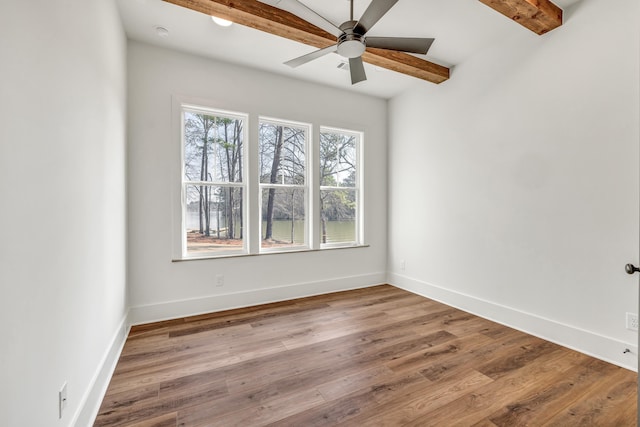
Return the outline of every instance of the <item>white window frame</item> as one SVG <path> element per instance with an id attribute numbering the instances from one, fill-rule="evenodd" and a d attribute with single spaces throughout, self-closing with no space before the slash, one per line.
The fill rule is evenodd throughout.
<path id="1" fill-rule="evenodd" d="M 323 125 L 317 121 L 307 122 L 283 119 L 277 119 L 260 114 L 252 108 L 237 106 L 235 111 L 221 108 L 209 99 L 174 95 L 172 99 L 172 139 L 177 142 L 171 168 L 172 179 L 170 184 L 172 197 L 171 212 L 172 236 L 171 257 L 174 262 L 244 256 L 256 256 L 273 254 L 328 250 L 342 248 L 366 247 L 364 228 L 365 222 L 364 187 L 364 131 L 356 131 L 346 128 Z M 305 246 L 262 248 L 262 199 L 263 188 L 272 186 L 268 183 L 260 184 L 259 157 L 259 125 L 261 121 L 296 127 L 302 127 L 306 129 L 305 152 Z M 187 181 L 185 175 L 184 127 L 185 109 L 193 112 L 243 120 L 243 154 L 242 165 L 243 169 L 242 182 L 236 183 L 212 181 Z M 186 252 L 186 226 L 187 210 L 186 191 L 187 186 L 200 184 L 216 187 L 227 187 L 242 188 L 242 204 L 243 241 L 241 247 L 234 251 Z M 357 166 L 355 187 L 335 187 L 321 186 L 319 166 L 320 133 L 324 131 L 345 133 L 356 137 L 356 156 Z M 321 244 L 320 190 L 340 189 L 356 190 L 355 241 Z M 293 188 L 288 184 L 284 184 L 285 188 Z"/>
<path id="2" fill-rule="evenodd" d="M 356 181 L 354 187 L 334 186 L 322 186 L 322 177 L 318 176 L 319 187 L 318 198 L 322 191 L 343 190 L 351 190 L 355 192 L 356 207 L 355 218 L 355 232 L 354 241 L 348 242 L 322 243 L 321 227 L 320 227 L 318 239 L 320 243 L 320 249 L 325 249 L 351 247 L 362 246 L 364 233 L 363 232 L 364 223 L 363 216 L 363 191 L 362 187 L 363 177 L 362 154 L 363 146 L 364 132 L 345 129 L 327 126 L 319 126 L 319 136 L 324 133 L 339 133 L 355 137 L 356 167 Z M 321 137 L 318 138 L 318 145 L 320 143 Z M 318 210 L 320 206 L 318 202 Z"/>
<path id="3" fill-rule="evenodd" d="M 262 122 L 278 126 L 297 128 L 303 130 L 305 135 L 305 142 L 304 146 L 305 154 L 304 177 L 304 185 L 280 184 L 262 183 L 258 176 L 259 200 L 257 214 L 259 218 L 259 238 L 260 242 L 259 249 L 259 253 L 272 253 L 298 251 L 302 251 L 310 249 L 310 243 L 309 239 L 310 233 L 310 184 L 309 180 L 310 152 L 312 133 L 312 124 L 260 116 L 258 119 L 258 128 Z M 304 245 L 286 247 L 262 248 L 263 235 L 262 216 L 263 196 L 264 190 L 269 188 L 282 189 L 302 189 L 304 193 L 304 205 L 305 211 L 304 228 Z M 258 142 L 255 146 L 260 146 Z"/>
<path id="4" fill-rule="evenodd" d="M 181 204 L 181 259 L 213 258 L 248 254 L 248 237 L 249 229 L 247 220 L 250 207 L 248 203 L 248 182 L 247 178 L 248 162 L 248 150 L 249 142 L 248 138 L 249 116 L 246 114 L 201 106 L 188 103 L 180 103 L 180 148 Z M 192 181 L 186 180 L 185 167 L 185 152 L 184 148 L 185 142 L 185 112 L 209 115 L 243 121 L 242 138 L 242 163 L 243 173 L 241 182 L 217 181 Z M 243 231 L 242 246 L 237 250 L 214 251 L 191 253 L 187 251 L 186 221 L 187 211 L 187 186 L 203 186 L 229 188 L 242 188 L 242 204 L 243 208 L 242 217 Z"/>

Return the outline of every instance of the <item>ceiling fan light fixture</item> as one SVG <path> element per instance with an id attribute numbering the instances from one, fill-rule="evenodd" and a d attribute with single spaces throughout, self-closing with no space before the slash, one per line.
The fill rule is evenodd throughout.
<path id="1" fill-rule="evenodd" d="M 350 21 L 343 24 L 340 28 L 343 32 L 343 33 L 338 39 L 337 53 L 345 58 L 356 58 L 361 56 L 365 52 L 366 48 L 364 36 L 354 32 L 353 28 L 355 25 L 355 21 Z"/>
<path id="2" fill-rule="evenodd" d="M 360 41 L 356 40 L 350 40 L 342 42 L 338 45 L 337 50 L 338 54 L 346 58 L 355 58 L 359 57 L 364 53 L 366 48 L 364 44 Z"/>

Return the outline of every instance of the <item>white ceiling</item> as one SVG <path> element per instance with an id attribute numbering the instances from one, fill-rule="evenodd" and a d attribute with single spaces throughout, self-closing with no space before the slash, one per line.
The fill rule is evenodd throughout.
<path id="1" fill-rule="evenodd" d="M 158 0 L 117 0 L 127 36 L 132 39 L 294 77 L 385 98 L 390 98 L 416 84 L 433 84 L 428 82 L 364 63 L 369 80 L 351 86 L 348 72 L 336 68 L 344 60 L 336 54 L 331 54 L 295 69 L 288 68 L 283 62 L 315 50 L 313 47 L 239 25 L 224 28 L 214 24 L 208 16 Z M 520 34 L 530 34 L 531 38 L 538 36 L 476 0 L 400 0 L 367 34 L 377 36 L 435 37 L 435 41 L 425 59 L 452 68 L 501 39 L 513 37 Z M 305 4 L 338 25 L 349 18 L 349 0 L 301 0 Z M 357 19 L 364 11 L 371 0 L 354 0 L 354 14 Z M 556 4 L 564 9 L 580 0 L 554 0 Z M 156 30 L 159 25 L 170 31 L 167 37 L 159 37 Z M 453 69 L 451 78 L 456 78 Z"/>

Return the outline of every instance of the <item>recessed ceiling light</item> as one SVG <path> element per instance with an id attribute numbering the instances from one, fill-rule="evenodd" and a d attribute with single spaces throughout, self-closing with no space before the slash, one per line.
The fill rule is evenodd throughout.
<path id="1" fill-rule="evenodd" d="M 222 26 L 223 27 L 228 27 L 232 25 L 232 21 L 231 21 L 213 16 L 211 16 L 212 20 L 218 25 Z"/>
<path id="2" fill-rule="evenodd" d="M 169 33 L 169 31 L 165 28 L 161 26 L 156 26 L 155 28 L 156 34 L 160 37 L 168 37 Z"/>

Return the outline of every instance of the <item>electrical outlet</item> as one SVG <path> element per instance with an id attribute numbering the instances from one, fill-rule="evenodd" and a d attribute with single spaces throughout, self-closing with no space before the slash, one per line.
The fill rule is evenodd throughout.
<path id="1" fill-rule="evenodd" d="M 406 269 L 406 264 L 405 260 L 401 260 L 400 263 L 400 269 L 401 271 L 405 271 Z"/>
<path id="2" fill-rule="evenodd" d="M 216 276 L 216 287 L 223 287 L 224 285 L 224 275 L 219 274 L 217 275 Z"/>
<path id="3" fill-rule="evenodd" d="M 636 314 L 626 312 L 626 328 L 633 331 L 638 331 L 638 325 L 639 327 L 638 320 L 638 315 Z"/>
<path id="4" fill-rule="evenodd" d="M 67 405 L 67 383 L 65 382 L 59 392 L 59 418 L 61 419 L 63 415 L 63 412 Z"/>

